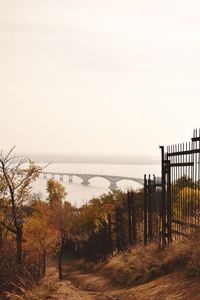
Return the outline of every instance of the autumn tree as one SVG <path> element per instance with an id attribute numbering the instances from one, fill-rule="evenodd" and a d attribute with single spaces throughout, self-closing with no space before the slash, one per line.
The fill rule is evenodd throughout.
<path id="1" fill-rule="evenodd" d="M 98 197 L 93 198 L 89 201 L 87 205 L 83 205 L 80 209 L 80 213 L 78 219 L 77 217 L 76 223 L 74 226 L 78 231 L 82 230 L 82 232 L 86 232 L 89 236 L 93 231 L 98 231 L 108 218 L 108 214 L 113 215 L 111 214 L 115 214 L 116 205 L 120 205 L 126 199 L 126 195 L 121 191 L 120 190 L 116 190 L 105 194 L 104 194 Z"/>
<path id="2" fill-rule="evenodd" d="M 59 255 L 58 259 L 59 279 L 62 279 L 62 259 L 64 250 L 64 246 L 66 245 L 67 238 L 70 233 L 71 229 L 72 219 L 72 208 L 70 203 L 65 200 L 67 194 L 63 185 L 56 181 L 52 179 L 50 179 L 47 183 L 48 198 L 47 198 L 49 202 L 51 211 L 51 224 L 56 231 L 57 233 L 57 242 L 59 249 L 58 253 Z"/>
<path id="3" fill-rule="evenodd" d="M 42 275 L 45 276 L 46 270 L 46 259 L 47 255 L 51 253 L 55 244 L 55 235 L 53 230 L 50 226 L 50 211 L 49 206 L 46 202 L 42 201 L 37 201 L 33 207 L 33 211 L 30 217 L 29 217 L 24 225 L 24 227 L 25 249 L 32 254 L 33 259 L 37 259 L 37 260 L 42 268 Z"/>
<path id="4" fill-rule="evenodd" d="M 31 185 L 38 177 L 42 169 L 33 162 L 27 157 L 18 157 L 13 155 L 14 147 L 4 156 L 2 151 L 0 154 L 0 198 L 1 214 L 0 219 L 1 231 L 2 228 L 7 230 L 16 236 L 16 245 L 17 261 L 20 265 L 22 262 L 22 239 L 23 229 L 22 231 L 24 220 L 24 206 L 28 199 L 31 191 Z"/>
<path id="5" fill-rule="evenodd" d="M 175 184 L 175 188 L 179 189 L 179 190 L 183 188 L 188 187 L 192 188 L 194 185 L 193 180 L 192 182 L 192 178 L 189 177 L 185 175 L 176 180 Z"/>
<path id="6" fill-rule="evenodd" d="M 49 179 L 47 182 L 47 189 L 48 195 L 47 200 L 49 201 L 50 207 L 53 207 L 54 204 L 62 203 L 62 201 L 64 201 L 67 194 L 65 190 L 65 187 L 61 184 L 55 180 L 53 179 Z"/>

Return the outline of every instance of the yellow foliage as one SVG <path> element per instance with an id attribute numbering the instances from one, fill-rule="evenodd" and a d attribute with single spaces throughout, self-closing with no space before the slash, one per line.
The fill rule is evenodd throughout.
<path id="1" fill-rule="evenodd" d="M 67 195 L 66 190 L 65 192 L 65 187 L 61 184 L 53 179 L 49 179 L 47 183 L 48 200 L 51 206 L 55 203 L 61 202 L 65 200 L 65 198 Z"/>
<path id="2" fill-rule="evenodd" d="M 24 232 L 25 248 L 26 250 L 30 250 L 35 253 L 35 255 L 39 256 L 43 254 L 45 250 L 45 252 L 51 252 L 53 247 L 54 245 L 55 247 L 55 235 L 54 231 L 52 227 L 50 227 L 50 213 L 49 206 L 44 202 L 40 202 L 35 205 L 33 214 L 28 218 L 27 219 L 24 225 Z"/>

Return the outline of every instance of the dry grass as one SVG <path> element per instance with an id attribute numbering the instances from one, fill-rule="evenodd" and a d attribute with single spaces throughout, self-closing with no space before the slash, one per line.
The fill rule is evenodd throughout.
<path id="1" fill-rule="evenodd" d="M 195 300 L 200 299 L 200 233 L 196 232 L 187 239 L 183 239 L 181 243 L 174 243 L 164 249 L 160 249 L 156 244 L 152 243 L 147 246 L 139 245 L 129 251 L 120 254 L 114 257 L 111 257 L 102 263 L 96 264 L 88 264 L 81 268 L 85 271 L 91 271 L 92 273 L 73 272 L 71 279 L 79 287 L 87 290 L 107 292 L 112 293 L 122 300 L 158 300 L 162 299 L 169 300 Z"/>
<path id="2" fill-rule="evenodd" d="M 200 232 L 195 232 L 189 239 L 185 239 L 180 243 L 175 243 L 163 249 L 159 248 L 157 244 L 152 243 L 146 246 L 138 245 L 129 251 L 120 254 L 114 257 L 111 257 L 104 262 L 99 264 L 91 264 L 86 266 L 85 270 L 90 270 L 93 272 L 98 272 L 108 278 L 114 283 L 121 287 L 126 286 L 130 287 L 151 281 L 161 276 L 177 271 L 181 271 L 188 278 L 200 275 Z"/>
<path id="3" fill-rule="evenodd" d="M 9 293 L 11 292 L 6 293 L 6 299 L 13 300 L 43 300 L 47 298 L 52 291 L 54 291 L 55 286 L 54 285 L 52 281 L 49 281 L 45 278 L 39 282 L 40 283 L 31 287 L 30 286 L 26 286 L 22 281 L 21 284 L 17 286 L 19 293 Z"/>
<path id="4" fill-rule="evenodd" d="M 161 250 L 156 244 L 152 243 L 146 246 L 138 245 L 129 251 L 120 254 L 114 257 L 111 257 L 102 263 L 96 264 L 86 264 L 82 261 L 70 263 L 66 267 L 66 279 L 71 280 L 75 285 L 84 290 L 96 293 L 104 293 L 104 295 L 109 295 L 113 300 L 115 294 L 119 299 L 134 300 L 154 300 L 159 299 L 171 300 L 176 299 L 185 300 L 189 299 L 195 300 L 200 299 L 200 282 L 199 278 L 200 274 L 200 233 L 196 231 L 189 239 L 185 239 L 180 243 L 175 243 Z M 39 286 L 36 286 L 28 291 L 22 290 L 23 295 L 19 296 L 10 294 L 8 299 L 13 300 L 40 300 L 47 299 L 54 289 L 52 282 L 56 282 L 54 277 L 50 284 L 46 280 L 41 282 Z M 84 271 L 91 271 L 88 274 L 75 270 L 80 268 L 81 264 Z M 56 274 L 51 271 L 51 274 Z"/>
<path id="5" fill-rule="evenodd" d="M 166 300 L 200 300 L 200 289 L 199 280 L 195 278 L 189 280 L 183 275 L 179 272 L 175 272 L 168 275 L 162 276 L 152 281 L 136 286 L 136 287 L 124 290 L 119 294 L 119 299 L 134 300 L 161 300 L 159 299 Z"/>

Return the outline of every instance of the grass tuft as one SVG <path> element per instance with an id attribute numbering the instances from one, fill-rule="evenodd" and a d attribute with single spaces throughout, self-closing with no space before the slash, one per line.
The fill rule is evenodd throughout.
<path id="1" fill-rule="evenodd" d="M 47 281 L 46 279 L 42 279 L 38 285 L 34 285 L 33 287 L 26 287 L 25 284 L 22 286 L 18 286 L 18 288 L 20 291 L 20 295 L 16 293 L 7 292 L 6 294 L 6 298 L 10 300 L 41 300 L 45 299 L 54 291 L 55 287 L 55 285 L 51 282 Z"/>

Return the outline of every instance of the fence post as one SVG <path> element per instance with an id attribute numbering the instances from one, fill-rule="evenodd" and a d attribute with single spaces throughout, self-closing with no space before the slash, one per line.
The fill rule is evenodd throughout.
<path id="1" fill-rule="evenodd" d="M 108 217 L 108 236 L 109 246 L 109 250 L 112 256 L 113 254 L 112 239 L 112 226 L 111 215 L 109 212 Z"/>
<path id="2" fill-rule="evenodd" d="M 171 238 L 171 173 L 170 164 L 170 160 L 167 159 L 167 236 L 168 244 L 170 243 L 172 239 Z"/>
<path id="3" fill-rule="evenodd" d="M 152 194 L 153 198 L 153 223 L 154 221 L 153 233 L 155 240 L 159 243 L 160 234 L 159 219 L 158 215 L 160 212 L 160 210 L 158 204 L 158 196 L 156 188 L 156 178 L 154 174 L 153 177 L 153 190 Z M 159 203 L 160 205 L 160 202 Z"/>
<path id="4" fill-rule="evenodd" d="M 131 211 L 132 217 L 132 237 L 133 243 L 135 243 L 137 239 L 136 230 L 136 218 L 135 211 L 134 194 L 135 193 L 131 192 L 131 203 L 132 213 Z"/>
<path id="5" fill-rule="evenodd" d="M 116 239 L 116 247 L 118 251 L 120 246 L 119 237 L 119 219 L 118 212 L 118 208 L 116 205 L 115 210 L 115 225 Z"/>
<path id="6" fill-rule="evenodd" d="M 164 146 L 160 146 L 161 152 L 161 164 L 162 180 L 161 185 L 162 183 L 162 190 L 161 207 L 161 246 L 165 246 L 166 244 L 166 168 L 165 161 Z"/>
<path id="7" fill-rule="evenodd" d="M 119 207 L 120 213 L 120 236 L 121 246 L 121 250 L 123 250 L 124 249 L 126 245 L 124 244 L 126 244 L 125 233 L 125 216 L 124 203 L 123 201 L 123 205 L 121 208 L 121 206 Z"/>
<path id="8" fill-rule="evenodd" d="M 132 242 L 132 224 L 131 220 L 132 222 L 131 217 L 131 195 L 129 191 L 127 193 L 127 200 L 128 204 L 127 202 L 128 206 L 127 204 L 128 208 L 128 230 L 129 240 L 129 244 L 133 243 Z"/>
<path id="9" fill-rule="evenodd" d="M 147 242 L 147 182 L 146 173 L 144 176 L 144 243 L 146 246 Z"/>
<path id="10" fill-rule="evenodd" d="M 148 185 L 148 200 L 147 204 L 148 210 L 148 241 L 152 241 L 152 179 L 151 181 L 150 176 L 149 174 Z"/>
<path id="11" fill-rule="evenodd" d="M 123 247 L 123 233 L 122 216 L 122 208 L 120 206 L 116 206 L 116 237 L 117 245 L 116 245 L 118 250 L 121 251 Z"/>

